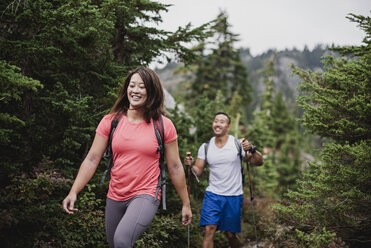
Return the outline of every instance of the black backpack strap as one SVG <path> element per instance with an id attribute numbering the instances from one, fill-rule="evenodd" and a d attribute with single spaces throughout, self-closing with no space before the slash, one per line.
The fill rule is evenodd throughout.
<path id="1" fill-rule="evenodd" d="M 125 115 L 121 112 L 118 112 L 114 117 L 111 122 L 111 125 L 109 137 L 106 149 L 103 155 L 103 157 L 108 159 L 107 162 L 107 167 L 103 174 L 102 179 L 101 177 L 100 185 L 102 185 L 105 179 L 105 178 L 110 171 L 113 165 L 113 159 L 112 142 L 113 134 L 118 125 L 118 124 L 123 117 Z"/>
<path id="2" fill-rule="evenodd" d="M 242 152 L 242 145 L 236 137 L 234 137 L 235 146 L 236 146 L 239 156 L 242 162 L 243 157 Z"/>
<path id="3" fill-rule="evenodd" d="M 242 145 L 236 137 L 234 137 L 235 146 L 236 146 L 241 163 L 241 167 L 242 183 L 242 187 L 244 186 L 245 180 L 245 170 L 243 166 L 243 162 L 245 159 L 243 155 L 242 154 Z"/>
<path id="4" fill-rule="evenodd" d="M 210 142 L 211 142 L 211 138 L 208 142 L 204 143 L 205 158 L 205 162 L 206 164 L 205 165 L 209 164 L 208 163 L 207 158 L 207 154 Z"/>
<path id="5" fill-rule="evenodd" d="M 158 141 L 158 146 L 157 153 L 160 152 L 159 164 L 160 170 L 160 174 L 158 180 L 158 185 L 156 189 L 155 199 L 156 198 L 157 199 L 159 192 L 160 188 L 161 189 L 162 197 L 162 205 L 164 210 L 166 210 L 166 172 L 164 166 L 164 156 L 165 152 L 164 141 L 164 128 L 162 115 L 157 119 L 156 120 L 152 119 L 155 133 L 157 141 Z"/>

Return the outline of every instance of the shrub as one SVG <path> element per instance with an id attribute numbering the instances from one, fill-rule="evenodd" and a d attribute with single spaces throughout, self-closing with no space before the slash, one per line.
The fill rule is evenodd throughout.
<path id="1" fill-rule="evenodd" d="M 1 208 L 0 233 L 0 238 L 3 242 L 2 247 L 105 247 L 106 243 L 104 229 L 104 213 L 102 209 L 102 200 L 95 197 L 94 186 L 90 186 L 86 192 L 82 192 L 79 198 L 79 205 L 80 211 L 73 215 L 68 215 L 62 212 L 61 203 L 70 188 L 69 180 L 63 178 L 58 172 L 39 167 L 34 169 L 33 173 L 29 175 L 23 174 L 12 179 L 12 183 L 1 191 L 0 210 Z"/>

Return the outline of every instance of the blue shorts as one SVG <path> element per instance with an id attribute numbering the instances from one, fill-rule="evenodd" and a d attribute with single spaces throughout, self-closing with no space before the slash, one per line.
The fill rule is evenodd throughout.
<path id="1" fill-rule="evenodd" d="M 233 196 L 226 196 L 218 195 L 208 191 L 206 191 L 202 206 L 200 222 L 200 226 L 211 225 L 218 225 L 218 230 L 225 231 L 229 231 L 233 233 L 241 232 L 241 220 L 243 201 L 243 195 Z"/>

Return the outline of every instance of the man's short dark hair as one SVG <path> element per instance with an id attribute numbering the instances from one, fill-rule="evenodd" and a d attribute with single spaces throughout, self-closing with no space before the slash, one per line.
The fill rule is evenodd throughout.
<path id="1" fill-rule="evenodd" d="M 216 116 L 221 114 L 226 116 L 228 119 L 228 124 L 232 123 L 231 122 L 231 120 L 228 114 L 224 112 L 217 112 L 214 116 L 214 120 Z"/>

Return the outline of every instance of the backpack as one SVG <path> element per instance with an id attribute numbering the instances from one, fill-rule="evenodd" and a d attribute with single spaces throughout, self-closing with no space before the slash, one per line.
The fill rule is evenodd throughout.
<path id="1" fill-rule="evenodd" d="M 155 134 L 158 144 L 158 148 L 156 153 L 160 152 L 159 165 L 160 169 L 160 173 L 158 179 L 158 184 L 156 188 L 156 192 L 155 199 L 159 198 L 158 197 L 159 191 L 162 187 L 162 205 L 164 210 L 166 210 L 166 174 L 164 166 L 164 132 L 163 119 L 161 114 L 159 118 L 155 120 L 152 118 L 154 129 Z M 100 184 L 102 185 L 104 181 L 107 174 L 110 175 L 111 168 L 113 167 L 113 161 L 112 140 L 113 134 L 118 124 L 125 114 L 121 113 L 117 113 L 111 122 L 110 133 L 107 146 L 103 156 L 105 158 L 107 158 L 107 167 L 102 176 Z"/>
<path id="2" fill-rule="evenodd" d="M 244 186 L 245 180 L 245 169 L 244 169 L 242 161 L 245 161 L 245 158 L 241 155 L 242 149 L 241 144 L 235 136 L 234 138 L 234 142 L 238 152 L 240 158 L 241 164 L 241 169 L 242 183 L 242 187 Z M 206 145 L 204 146 L 205 152 L 205 160 L 206 164 L 208 164 L 207 159 L 207 153 L 209 144 L 211 140 L 211 138 L 208 142 L 204 143 Z"/>

